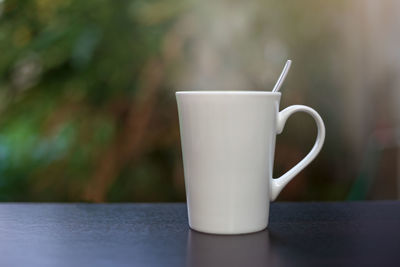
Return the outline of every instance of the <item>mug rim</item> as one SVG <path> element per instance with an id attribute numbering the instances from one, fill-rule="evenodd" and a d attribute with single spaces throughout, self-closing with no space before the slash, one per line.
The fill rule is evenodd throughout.
<path id="1" fill-rule="evenodd" d="M 281 92 L 260 91 L 229 91 L 215 90 L 217 91 L 209 90 L 200 90 L 198 91 L 175 91 L 176 95 L 187 94 L 235 94 L 242 95 L 246 94 L 255 95 L 269 95 L 280 96 Z"/>

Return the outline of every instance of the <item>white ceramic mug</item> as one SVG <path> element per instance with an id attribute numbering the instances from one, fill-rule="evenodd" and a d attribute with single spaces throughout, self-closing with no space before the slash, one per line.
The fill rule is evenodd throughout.
<path id="1" fill-rule="evenodd" d="M 306 106 L 294 105 L 279 112 L 280 93 L 257 91 L 182 91 L 176 93 L 178 107 L 188 211 L 189 224 L 192 229 L 202 232 L 220 234 L 241 234 L 259 231 L 267 228 L 269 213 L 269 202 L 274 200 L 287 183 L 291 180 L 317 156 L 323 144 L 325 137 L 325 129 L 323 121 L 316 111 Z M 272 179 L 276 135 L 282 132 L 287 118 L 295 112 L 304 112 L 310 114 L 314 119 L 317 125 L 318 133 L 315 144 L 307 156 L 290 170 L 279 178 Z"/>

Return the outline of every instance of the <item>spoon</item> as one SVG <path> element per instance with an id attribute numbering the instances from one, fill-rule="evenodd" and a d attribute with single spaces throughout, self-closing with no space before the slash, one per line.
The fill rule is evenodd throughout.
<path id="1" fill-rule="evenodd" d="M 287 61 L 273 89 L 272 92 L 278 92 L 284 81 L 290 68 L 292 60 L 287 60 Z"/>

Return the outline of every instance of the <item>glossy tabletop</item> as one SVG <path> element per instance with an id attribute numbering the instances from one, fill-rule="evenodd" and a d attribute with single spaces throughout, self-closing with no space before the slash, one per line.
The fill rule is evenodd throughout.
<path id="1" fill-rule="evenodd" d="M 220 236 L 204 234 L 188 229 L 186 208 L 186 204 L 0 204 L 0 266 L 179 266 L 400 266 L 400 202 L 392 201 L 378 202 L 316 203 L 275 203 L 271 204 L 270 223 L 268 230 L 249 235 L 229 236 Z"/>

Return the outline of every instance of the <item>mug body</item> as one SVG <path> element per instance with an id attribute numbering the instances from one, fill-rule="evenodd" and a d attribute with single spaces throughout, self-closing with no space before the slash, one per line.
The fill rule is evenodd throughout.
<path id="1" fill-rule="evenodd" d="M 277 116 L 279 109 L 280 93 L 249 91 L 183 91 L 176 93 L 178 108 L 183 159 L 189 222 L 190 227 L 195 230 L 208 233 L 223 234 L 241 234 L 259 231 L 267 228 L 269 211 L 269 184 L 272 176 L 277 120 Z"/>

